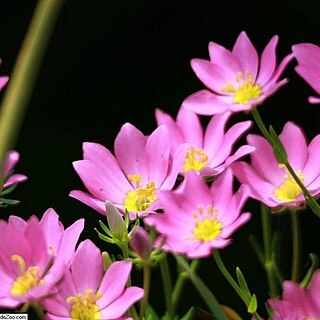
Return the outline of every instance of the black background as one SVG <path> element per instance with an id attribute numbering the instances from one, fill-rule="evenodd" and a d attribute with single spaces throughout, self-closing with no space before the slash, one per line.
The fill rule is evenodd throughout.
<path id="1" fill-rule="evenodd" d="M 26 218 L 32 214 L 40 215 L 51 206 L 57 211 L 66 227 L 82 216 L 86 219 L 86 228 L 82 238 L 89 237 L 102 248 L 106 248 L 92 230 L 103 217 L 88 207 L 67 196 L 72 189 L 84 189 L 71 164 L 75 160 L 82 159 L 81 143 L 85 141 L 99 142 L 112 150 L 114 139 L 123 123 L 131 122 L 147 135 L 155 129 L 154 108 L 159 107 L 175 116 L 183 99 L 203 86 L 191 70 L 189 62 L 192 57 L 208 58 L 207 43 L 212 40 L 231 49 L 238 35 L 242 30 L 246 31 L 260 53 L 274 33 L 280 36 L 278 51 L 279 60 L 291 51 L 291 45 L 300 42 L 312 42 L 320 45 L 320 28 L 319 9 L 314 1 L 265 1 L 161 0 L 114 1 L 104 0 L 86 1 L 80 0 L 65 2 L 47 51 L 16 147 L 21 154 L 21 159 L 16 172 L 26 173 L 30 181 L 19 186 L 13 195 L 22 202 L 18 207 L 1 210 L 4 218 L 12 213 Z M 285 73 L 291 81 L 260 108 L 261 116 L 280 133 L 285 122 L 291 120 L 301 125 L 310 139 L 320 132 L 319 120 L 320 106 L 308 104 L 307 98 L 313 91 L 293 70 L 294 61 Z M 0 0 L 0 54 L 2 61 L 1 74 L 10 74 L 36 2 Z M 251 222 L 234 236 L 235 242 L 221 253 L 232 271 L 238 264 L 246 275 L 250 286 L 259 296 L 262 309 L 267 290 L 264 275 L 248 241 L 248 235 L 252 233 L 261 237 L 258 207 L 253 200 L 246 207 L 254 213 Z M 212 259 L 207 258 L 201 266 L 200 273 L 222 303 L 235 307 L 247 319 L 245 308 L 217 271 Z M 320 220 L 308 211 L 301 214 L 303 238 L 303 272 L 308 267 L 306 255 L 310 252 L 319 252 L 320 241 L 318 235 Z M 290 221 L 286 215 L 273 218 L 275 225 L 282 231 L 284 240 L 279 251 L 283 257 L 290 258 Z M 181 313 L 191 304 L 205 306 L 190 286 L 183 299 Z M 160 285 L 157 278 L 152 287 L 151 298 L 161 313 L 163 299 Z M 247 115 L 239 114 L 233 117 L 233 122 L 246 119 Z"/>

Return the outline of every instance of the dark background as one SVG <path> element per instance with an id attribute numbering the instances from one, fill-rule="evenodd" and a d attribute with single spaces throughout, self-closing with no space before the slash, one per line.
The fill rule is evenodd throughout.
<path id="1" fill-rule="evenodd" d="M 66 1 L 63 8 L 48 48 L 23 125 L 16 148 L 21 154 L 21 160 L 16 170 L 29 176 L 29 181 L 19 186 L 13 196 L 22 201 L 18 207 L 2 210 L 4 219 L 11 213 L 27 218 L 32 214 L 40 215 L 51 206 L 57 211 L 66 227 L 82 216 L 86 219 L 86 228 L 82 238 L 90 237 L 102 248 L 106 248 L 93 231 L 102 216 L 67 195 L 72 189 L 84 189 L 72 167 L 71 162 L 82 158 L 81 144 L 85 141 L 99 142 L 112 150 L 114 139 L 123 123 L 131 122 L 147 135 L 155 129 L 154 108 L 159 107 L 175 116 L 183 99 L 203 86 L 191 70 L 189 62 L 192 57 L 208 58 L 207 43 L 212 40 L 231 49 L 238 35 L 242 30 L 246 31 L 260 53 L 274 33 L 280 36 L 278 51 L 279 61 L 290 52 L 292 43 L 312 42 L 320 45 L 320 26 L 319 11 L 315 1 L 265 1 L 161 0 L 113 1 L 105 0 L 85 1 Z M 320 106 L 308 105 L 307 98 L 313 91 L 293 72 L 293 62 L 285 73 L 291 81 L 260 108 L 261 116 L 280 133 L 285 122 L 291 119 L 304 127 L 309 140 L 320 132 L 319 124 Z M 2 61 L 1 74 L 10 74 L 36 2 L 0 0 L 0 54 Z M 252 221 L 236 234 L 234 243 L 221 253 L 232 271 L 238 264 L 246 275 L 252 291 L 258 294 L 262 309 L 267 290 L 264 275 L 248 241 L 248 235 L 252 233 L 261 237 L 258 207 L 253 200 L 247 206 L 254 213 Z M 221 303 L 233 306 L 247 319 L 245 308 L 219 274 L 212 259 L 205 259 L 200 270 L 201 276 L 214 291 Z M 303 272 L 308 267 L 307 256 L 308 252 L 319 252 L 320 241 L 318 235 L 320 220 L 314 215 L 307 211 L 302 214 L 303 252 Z M 272 220 L 285 236 L 279 251 L 283 257 L 290 257 L 290 221 L 287 216 L 277 216 Z M 190 285 L 183 300 L 181 313 L 191 304 L 205 306 Z M 151 299 L 160 313 L 163 300 L 161 288 L 156 278 L 151 291 Z M 245 119 L 246 115 L 240 114 L 233 117 L 233 122 Z"/>

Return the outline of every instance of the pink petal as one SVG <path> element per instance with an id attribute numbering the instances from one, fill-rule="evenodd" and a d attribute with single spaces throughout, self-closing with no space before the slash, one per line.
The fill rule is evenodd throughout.
<path id="1" fill-rule="evenodd" d="M 0 90 L 2 90 L 5 85 L 6 85 L 9 80 L 9 77 L 7 76 L 1 76 L 0 79 Z"/>
<path id="2" fill-rule="evenodd" d="M 82 191 L 78 190 L 74 190 L 69 193 L 69 196 L 76 199 L 89 206 L 98 212 L 104 215 L 106 210 L 105 207 L 105 202 L 97 199 L 95 198 L 91 195 Z"/>
<path id="3" fill-rule="evenodd" d="M 28 177 L 22 174 L 13 174 L 6 182 L 3 186 L 4 190 L 5 189 L 11 186 L 12 185 L 26 181 L 28 178 Z"/>
<path id="4" fill-rule="evenodd" d="M 102 260 L 102 255 L 99 249 L 89 240 L 84 240 L 86 241 L 81 242 L 74 256 L 73 261 L 71 266 L 72 276 L 78 293 L 83 293 L 87 290 L 92 289 L 94 293 L 97 291 L 103 273 Z"/>
<path id="5" fill-rule="evenodd" d="M 18 152 L 13 150 L 9 151 L 8 151 L 5 158 L 4 165 L 3 173 L 4 177 L 13 169 L 19 160 L 20 156 Z"/>
<path id="6" fill-rule="evenodd" d="M 220 149 L 224 139 L 225 131 L 226 124 L 232 114 L 229 112 L 225 112 L 225 113 L 218 115 L 213 116 L 209 123 L 205 132 L 204 143 L 203 148 L 206 152 L 208 154 L 209 158 L 215 155 Z"/>
<path id="7" fill-rule="evenodd" d="M 201 90 L 191 95 L 184 100 L 182 106 L 187 109 L 191 110 L 198 114 L 211 116 L 215 114 L 223 113 L 229 110 L 229 104 L 225 103 L 219 96 L 207 90 Z"/>
<path id="8" fill-rule="evenodd" d="M 255 81 L 258 69 L 258 55 L 255 48 L 254 47 L 251 42 L 246 33 L 243 31 L 239 35 L 233 48 L 232 53 L 239 59 L 241 66 L 242 70 L 238 70 L 244 72 L 245 74 L 248 70 L 250 73 Z"/>
<path id="9" fill-rule="evenodd" d="M 291 122 L 287 122 L 285 125 L 283 130 L 279 137 L 284 146 L 286 150 L 289 162 L 294 170 L 303 170 L 308 156 L 307 145 L 306 138 L 300 127 Z"/>
<path id="10" fill-rule="evenodd" d="M 225 166 L 228 166 L 234 162 L 245 156 L 249 154 L 252 154 L 255 150 L 256 149 L 252 146 L 247 145 L 243 145 L 231 156 L 227 158 L 225 162 Z"/>
<path id="11" fill-rule="evenodd" d="M 317 178 L 320 173 L 320 163 L 319 159 L 320 141 L 320 135 L 317 135 L 310 143 L 308 147 L 308 158 L 304 167 L 303 172 L 305 178 L 304 183 L 308 188 L 309 184 L 313 182 L 315 178 Z"/>
<path id="12" fill-rule="evenodd" d="M 210 59 L 212 63 L 218 65 L 224 72 L 229 80 L 230 81 L 236 76 L 241 69 L 241 67 L 239 61 L 235 55 L 228 50 L 226 49 L 222 46 L 213 42 L 209 42 L 209 49 Z"/>
<path id="13" fill-rule="evenodd" d="M 320 98 L 312 96 L 311 97 L 310 95 L 308 99 L 309 103 L 314 104 L 319 104 L 320 102 Z"/>
<path id="14" fill-rule="evenodd" d="M 148 169 L 148 174 L 147 179 L 154 182 L 158 188 L 161 185 L 167 176 L 169 164 L 170 146 L 170 138 L 166 126 L 162 125 L 157 128 L 148 138 L 146 146 L 146 153 Z"/>
<path id="15" fill-rule="evenodd" d="M 272 75 L 275 69 L 276 65 L 276 48 L 278 43 L 279 37 L 276 35 L 277 36 L 273 36 L 267 45 L 262 53 L 260 61 L 260 65 L 259 72 L 256 82 L 257 83 L 261 86 L 268 82 Z"/>
<path id="16" fill-rule="evenodd" d="M 226 226 L 224 226 L 220 235 L 221 237 L 226 238 L 230 237 L 234 232 L 240 228 L 251 219 L 251 213 L 247 212 L 241 214 L 238 219 L 237 219 L 230 224 Z"/>
<path id="17" fill-rule="evenodd" d="M 123 294 L 113 302 L 104 309 L 101 310 L 102 316 L 103 318 L 108 319 L 116 319 L 120 317 L 136 302 L 142 298 L 144 293 L 143 289 L 136 287 L 130 287 L 125 290 Z M 99 306 L 100 305 L 100 301 L 98 301 Z"/>
<path id="18" fill-rule="evenodd" d="M 181 129 L 183 133 L 184 138 L 184 142 L 185 142 L 189 143 L 192 147 L 197 148 L 203 148 L 203 132 L 201 123 L 199 117 L 192 111 L 181 107 L 178 113 L 177 118 L 177 123 Z"/>
<path id="19" fill-rule="evenodd" d="M 272 76 L 269 80 L 270 83 L 278 81 L 279 78 L 282 74 L 289 63 L 294 59 L 294 55 L 293 54 L 289 54 L 282 60 L 276 69 Z"/>
<path id="20" fill-rule="evenodd" d="M 127 261 L 117 261 L 113 263 L 108 269 L 102 281 L 99 290 L 104 294 L 98 301 L 100 308 L 103 309 L 108 306 L 114 301 L 120 297 L 125 289 L 126 283 L 130 275 L 132 267 L 132 263 Z"/>
<path id="21" fill-rule="evenodd" d="M 137 174 L 141 174 L 143 178 L 148 176 L 146 156 L 146 145 L 147 139 L 142 132 L 132 125 L 127 123 L 122 126 L 120 131 L 115 140 L 115 144 L 114 148 L 116 157 L 120 166 L 124 172 L 126 176 Z"/>
<path id="22" fill-rule="evenodd" d="M 284 174 L 282 170 L 279 167 L 279 165 L 274 155 L 273 149 L 266 139 L 258 135 L 250 134 L 247 138 L 248 143 L 254 147 L 255 147 L 255 152 L 251 153 L 252 165 L 255 171 L 262 177 L 267 181 L 274 185 L 278 185 L 282 183 Z"/>

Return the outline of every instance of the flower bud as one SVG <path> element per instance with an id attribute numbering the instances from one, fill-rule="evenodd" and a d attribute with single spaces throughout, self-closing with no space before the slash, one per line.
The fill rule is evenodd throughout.
<path id="1" fill-rule="evenodd" d="M 152 245 L 151 240 L 149 234 L 144 228 L 140 227 L 136 227 L 134 230 L 133 234 L 130 241 L 130 245 L 131 247 L 138 256 L 143 260 L 145 260 L 149 258 L 152 251 Z"/>
<path id="2" fill-rule="evenodd" d="M 127 231 L 126 224 L 122 216 L 118 210 L 113 204 L 113 203 L 107 200 L 106 203 L 106 215 L 109 227 L 109 228 L 112 233 L 118 240 L 122 240 L 124 235 L 127 235 Z"/>

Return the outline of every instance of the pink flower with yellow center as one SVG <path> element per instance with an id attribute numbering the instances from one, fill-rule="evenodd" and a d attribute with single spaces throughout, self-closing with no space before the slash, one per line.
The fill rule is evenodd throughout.
<path id="1" fill-rule="evenodd" d="M 292 46 L 292 49 L 294 56 L 298 62 L 298 66 L 295 67 L 296 72 L 320 95 L 320 47 L 310 43 L 303 43 Z M 320 104 L 320 97 L 309 96 L 309 102 L 315 104 Z"/>
<path id="2" fill-rule="evenodd" d="M 228 111 L 235 112 L 250 110 L 255 106 L 262 103 L 263 101 L 274 93 L 287 82 L 287 79 L 278 80 L 288 63 L 292 60 L 293 56 L 292 54 L 285 57 L 277 68 L 276 65 L 276 48 L 278 41 L 278 36 L 274 36 L 267 45 L 259 58 L 256 50 L 245 32 L 241 32 L 231 52 L 218 44 L 211 42 L 209 44 L 209 49 L 210 61 L 199 59 L 191 59 L 191 66 L 198 77 L 208 89 L 199 91 L 186 98 L 183 104 L 183 106 L 199 114 L 206 115 L 212 115 Z"/>
<path id="3" fill-rule="evenodd" d="M 161 214 L 148 216 L 144 221 L 149 225 L 154 226 L 160 235 L 164 236 L 165 240 L 163 247 L 164 251 L 171 251 L 180 254 L 185 254 L 190 258 L 201 258 L 210 255 L 213 249 L 220 249 L 226 247 L 232 241 L 230 237 L 233 233 L 250 219 L 251 213 L 240 213 L 244 204 L 248 197 L 247 186 L 243 186 L 233 195 L 233 177 L 230 169 L 226 169 L 213 183 L 210 188 L 203 181 L 200 176 L 193 172 L 189 172 L 182 183 L 176 191 L 165 191 L 159 192 L 159 197 L 165 208 L 164 213 Z"/>
<path id="4" fill-rule="evenodd" d="M 158 109 L 156 111 L 156 117 L 158 125 L 166 125 L 170 136 L 171 148 L 171 154 L 175 154 L 179 148 L 185 143 L 189 145 L 186 151 L 184 162 L 179 172 L 184 173 L 193 170 L 198 172 L 202 175 L 209 176 L 216 175 L 224 171 L 226 167 L 235 161 L 253 151 L 253 147 L 246 145 L 240 147 L 236 152 L 232 154 L 232 149 L 234 145 L 249 128 L 253 123 L 249 121 L 240 122 L 232 126 L 226 132 L 226 126 L 231 114 L 230 111 L 220 115 L 215 115 L 209 122 L 204 133 L 199 117 L 193 112 L 184 108 L 180 108 L 176 121 L 169 115 Z"/>
<path id="5" fill-rule="evenodd" d="M 8 223 L 0 219 L 0 233 L 2 238 L 0 244 L 0 277 L 1 281 L 0 292 L 0 307 L 12 308 L 16 308 L 23 303 L 30 303 L 38 301 L 49 295 L 54 293 L 54 287 L 61 279 L 63 275 L 65 265 L 69 264 L 74 253 L 76 243 L 84 226 L 83 219 L 77 221 L 71 226 L 65 230 L 56 213 L 53 209 L 48 209 L 40 221 L 33 215 L 27 222 L 16 216 L 10 216 Z"/>
<path id="6" fill-rule="evenodd" d="M 46 320 L 78 320 L 80 319 L 93 320 L 120 319 L 132 305 L 143 297 L 143 289 L 133 286 L 126 288 L 126 284 L 129 278 L 132 266 L 132 263 L 127 261 L 119 261 L 112 263 L 104 275 L 102 256 L 100 251 L 89 239 L 80 244 L 75 254 L 70 268 L 66 269 L 63 280 L 57 285 L 57 294 L 46 300 L 44 303 L 47 313 Z"/>
<path id="7" fill-rule="evenodd" d="M 174 157 L 172 162 L 170 156 L 170 138 L 167 130 L 165 126 L 159 126 L 150 136 L 146 136 L 131 124 L 128 123 L 123 125 L 115 140 L 114 150 L 115 156 L 107 149 L 98 143 L 83 143 L 83 160 L 77 161 L 73 163 L 74 167 L 90 194 L 81 191 L 75 190 L 70 193 L 70 196 L 75 198 L 88 205 L 100 213 L 105 214 L 106 210 L 104 201 L 108 200 L 115 204 L 119 209 L 126 210 L 134 215 L 137 214 L 142 215 L 153 212 L 161 207 L 157 194 L 158 190 L 170 190 L 173 186 L 179 173 L 180 163 L 184 161 L 183 154 L 183 150 Z"/>
<path id="8" fill-rule="evenodd" d="M 251 158 L 251 165 L 243 162 L 234 163 L 232 166 L 235 175 L 241 183 L 247 184 L 251 186 L 250 196 L 264 203 L 271 208 L 297 206 L 301 205 L 305 199 L 301 189 L 283 164 L 279 164 L 274 155 L 272 147 L 263 137 L 256 135 L 248 135 L 247 140 L 248 144 L 255 147 L 255 151 L 250 154 Z M 320 194 L 320 163 L 319 159 L 320 135 L 317 135 L 308 146 L 304 133 L 301 128 L 291 122 L 287 122 L 279 138 L 285 148 L 289 162 L 297 175 L 310 193 L 311 195 L 316 196 Z"/>
<path id="9" fill-rule="evenodd" d="M 319 319 L 320 311 L 320 270 L 316 270 L 307 289 L 302 288 L 299 284 L 292 281 L 284 281 L 283 286 L 283 291 L 281 299 L 271 299 L 267 301 L 271 309 L 274 314 L 272 317 L 273 320 L 314 320 Z"/>

